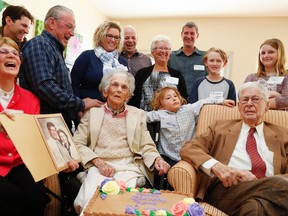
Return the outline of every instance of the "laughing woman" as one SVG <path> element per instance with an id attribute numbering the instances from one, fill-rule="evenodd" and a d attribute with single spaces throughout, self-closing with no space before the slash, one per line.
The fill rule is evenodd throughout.
<path id="1" fill-rule="evenodd" d="M 4 128 L 0 125 L 0 209 L 1 215 L 17 216 L 22 215 L 33 215 L 38 216 L 43 215 L 46 203 L 46 198 L 45 189 L 42 181 L 35 182 L 30 172 L 25 165 L 13 143 L 7 134 Z M 9 38 L 4 37 L 0 39 L 0 112 L 9 115 L 9 112 L 19 111 L 29 114 L 39 114 L 40 110 L 40 104 L 38 98 L 28 91 L 20 87 L 15 83 L 15 79 L 18 74 L 21 62 L 21 54 L 17 45 L 14 41 Z"/>

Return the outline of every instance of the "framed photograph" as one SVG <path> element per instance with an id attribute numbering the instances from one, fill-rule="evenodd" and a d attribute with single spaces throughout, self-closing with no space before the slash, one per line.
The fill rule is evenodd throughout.
<path id="1" fill-rule="evenodd" d="M 72 136 L 61 114 L 49 114 L 31 115 L 23 113 L 15 113 L 15 119 L 13 120 L 9 119 L 5 114 L 0 114 L 0 124 L 2 129 L 12 141 L 25 164 L 31 173 L 36 182 L 43 179 L 60 172 L 68 167 L 67 162 L 73 160 L 77 162 L 81 162 L 81 157 L 76 147 Z"/>
<path id="2" fill-rule="evenodd" d="M 38 125 L 43 138 L 45 142 L 58 171 L 67 168 L 67 162 L 73 160 L 80 162 L 81 160 L 80 156 L 77 150 L 72 136 L 62 116 L 57 114 L 55 116 L 51 115 L 45 116 L 47 115 L 37 116 L 35 118 Z"/>

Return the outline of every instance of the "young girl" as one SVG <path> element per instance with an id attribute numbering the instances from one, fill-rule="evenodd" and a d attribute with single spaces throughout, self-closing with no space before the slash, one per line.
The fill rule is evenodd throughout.
<path id="1" fill-rule="evenodd" d="M 217 48 L 211 48 L 204 54 L 203 61 L 206 67 L 208 74 L 206 77 L 201 77 L 195 80 L 192 87 L 192 90 L 189 97 L 189 102 L 192 103 L 210 96 L 218 97 L 233 100 L 236 104 L 236 94 L 235 87 L 232 81 L 221 76 L 221 70 L 226 66 L 227 62 L 227 57 L 226 53 L 222 50 Z"/>
<path id="2" fill-rule="evenodd" d="M 287 69 L 285 68 L 285 64 L 286 60 L 284 46 L 282 42 L 279 39 L 274 38 L 268 39 L 263 42 L 260 46 L 258 56 L 258 68 L 256 73 L 249 74 L 246 78 L 244 82 L 251 82 L 257 81 L 267 86 L 269 91 L 269 95 L 270 109 L 287 109 L 288 105 L 288 78 Z"/>
<path id="3" fill-rule="evenodd" d="M 152 100 L 151 105 L 154 111 L 146 112 L 147 118 L 147 123 L 156 122 L 160 122 L 160 140 L 157 148 L 163 158 L 172 166 L 177 163 L 180 159 L 179 151 L 185 141 L 189 140 L 192 138 L 195 126 L 196 118 L 198 115 L 202 106 L 205 104 L 217 103 L 232 107 L 234 104 L 232 100 L 224 100 L 220 101 L 213 98 L 208 98 L 200 100 L 198 102 L 191 104 L 186 104 L 186 100 L 182 98 L 179 92 L 176 88 L 172 87 L 165 87 L 156 91 L 156 92 Z"/>

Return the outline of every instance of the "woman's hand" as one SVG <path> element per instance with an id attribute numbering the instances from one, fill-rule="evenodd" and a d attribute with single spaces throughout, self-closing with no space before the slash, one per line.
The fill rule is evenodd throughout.
<path id="1" fill-rule="evenodd" d="M 156 170 L 160 172 L 158 173 L 160 176 L 166 174 L 170 168 L 170 165 L 161 157 L 157 157 L 155 160 L 154 165 Z"/>
<path id="2" fill-rule="evenodd" d="M 67 162 L 68 168 L 64 170 L 63 171 L 63 172 L 68 173 L 68 172 L 72 172 L 79 168 L 79 164 L 75 161 L 69 161 Z"/>
<path id="3" fill-rule="evenodd" d="M 4 109 L 1 113 L 1 114 L 5 114 L 6 116 L 12 120 L 15 120 L 15 115 L 13 114 L 22 113 L 24 112 L 21 110 L 6 109 Z"/>
<path id="4" fill-rule="evenodd" d="M 99 158 L 94 158 L 96 159 L 91 160 L 91 163 L 96 167 L 97 167 L 101 175 L 112 178 L 114 175 L 116 170 L 114 169 L 116 168 L 114 168 L 108 164 L 103 160 Z"/>
<path id="5" fill-rule="evenodd" d="M 269 91 L 269 99 L 279 97 L 282 95 L 276 91 Z"/>
<path id="6" fill-rule="evenodd" d="M 235 101 L 230 99 L 226 99 L 223 101 L 223 105 L 230 107 L 234 107 L 235 105 Z"/>

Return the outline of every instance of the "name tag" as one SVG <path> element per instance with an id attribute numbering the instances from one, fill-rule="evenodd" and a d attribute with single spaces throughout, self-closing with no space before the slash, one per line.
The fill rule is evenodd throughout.
<path id="1" fill-rule="evenodd" d="M 217 91 L 213 92 L 210 92 L 210 97 L 212 100 L 213 101 L 216 103 L 222 103 L 223 101 L 223 92 Z"/>
<path id="2" fill-rule="evenodd" d="M 284 76 L 279 76 L 281 77 L 270 77 L 267 82 L 267 84 L 278 84 L 278 85 L 282 84 L 283 80 L 284 80 Z"/>
<path id="3" fill-rule="evenodd" d="M 205 70 L 205 66 L 203 65 L 194 65 L 194 70 L 200 70 L 204 71 Z"/>
<path id="4" fill-rule="evenodd" d="M 177 126 L 176 122 L 176 118 L 173 114 L 173 116 L 169 116 L 169 118 L 165 118 L 161 119 L 161 128 L 172 128 Z"/>
<path id="5" fill-rule="evenodd" d="M 165 82 L 170 84 L 177 85 L 178 85 L 179 79 L 175 77 L 166 77 L 166 78 Z"/>

